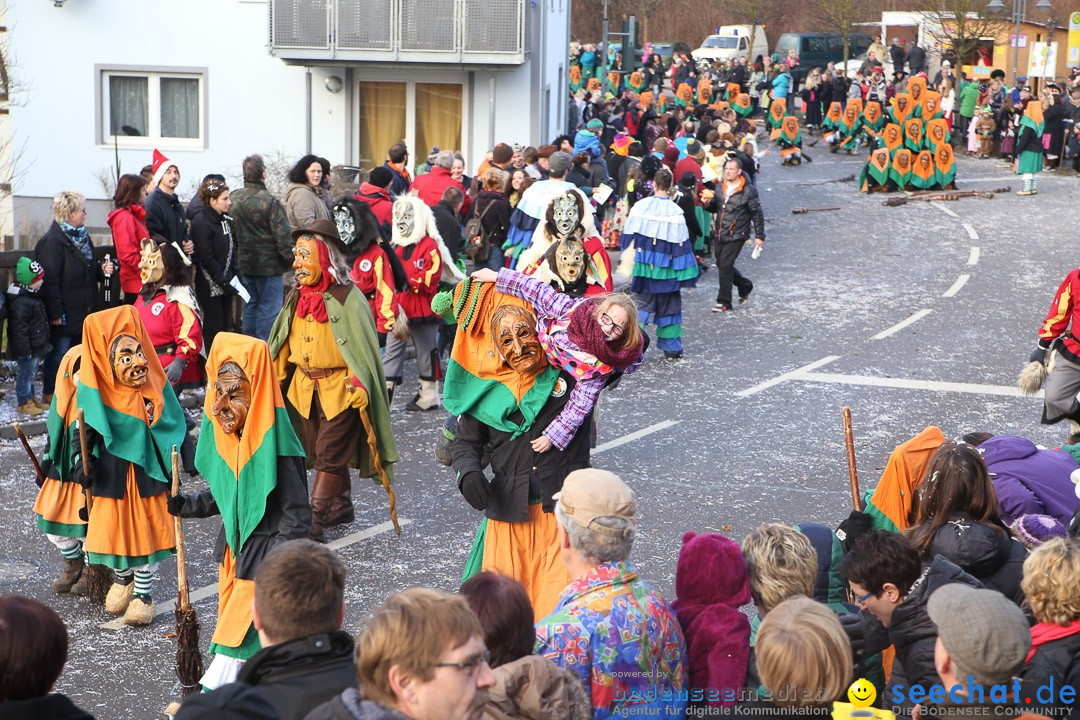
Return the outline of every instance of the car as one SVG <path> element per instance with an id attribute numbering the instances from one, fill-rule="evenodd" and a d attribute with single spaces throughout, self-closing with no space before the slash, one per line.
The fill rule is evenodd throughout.
<path id="1" fill-rule="evenodd" d="M 843 36 L 839 33 L 785 33 L 780 36 L 775 47 L 775 53 L 783 60 L 793 48 L 799 57 L 800 63 L 791 71 L 796 90 L 813 67 L 825 68 L 829 62 L 843 63 Z M 858 33 L 853 33 L 848 36 L 849 40 L 849 57 L 853 58 L 865 55 L 872 41 L 869 35 Z M 859 69 L 856 64 L 853 69 Z"/>
<path id="2" fill-rule="evenodd" d="M 739 57 L 746 57 L 750 51 L 755 57 L 759 55 L 767 56 L 769 52 L 768 44 L 764 29 L 760 26 L 740 25 L 718 27 L 717 33 L 709 36 L 703 41 L 701 46 L 693 51 L 692 55 L 696 61 L 712 62 L 716 60 L 729 60 Z M 750 32 L 754 32 L 754 38 L 753 47 L 750 46 Z"/>

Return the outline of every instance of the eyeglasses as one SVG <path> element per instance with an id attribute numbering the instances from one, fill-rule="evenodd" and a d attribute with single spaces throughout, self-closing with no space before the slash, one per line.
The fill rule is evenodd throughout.
<path id="1" fill-rule="evenodd" d="M 872 592 L 868 592 L 860 596 L 856 595 L 850 586 L 847 589 L 847 599 L 852 603 L 864 608 L 866 601 L 875 594 Z"/>
<path id="2" fill-rule="evenodd" d="M 433 663 L 434 667 L 450 667 L 458 669 L 468 671 L 471 676 L 475 677 L 479 672 L 480 668 L 484 665 L 490 666 L 491 653 L 488 650 L 483 653 L 463 662 L 443 662 Z"/>
<path id="3" fill-rule="evenodd" d="M 614 322 L 612 318 L 605 312 L 601 312 L 600 319 L 601 325 L 610 329 L 613 335 L 620 336 L 625 332 L 625 327 Z"/>

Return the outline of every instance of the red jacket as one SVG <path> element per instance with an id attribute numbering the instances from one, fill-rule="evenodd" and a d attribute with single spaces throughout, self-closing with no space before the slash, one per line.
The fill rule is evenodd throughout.
<path id="1" fill-rule="evenodd" d="M 453 179 L 449 170 L 436 166 L 429 172 L 416 178 L 413 182 L 411 188 L 424 203 L 429 206 L 437 205 L 441 200 L 446 189 L 451 186 L 456 186 L 463 190 L 464 200 L 461 210 L 463 214 L 468 212 L 471 202 L 462 183 Z"/>
<path id="2" fill-rule="evenodd" d="M 1080 267 L 1069 273 L 1059 287 L 1043 324 L 1039 330 L 1039 347 L 1049 348 L 1052 342 L 1064 334 L 1063 342 L 1058 345 L 1058 349 L 1066 358 L 1075 363 L 1080 363 L 1080 343 L 1072 330 L 1080 331 L 1080 303 L 1077 298 L 1080 294 Z"/>
<path id="3" fill-rule="evenodd" d="M 388 333 L 394 326 L 398 307 L 395 295 L 393 274 L 386 254 L 378 244 L 373 242 L 367 249 L 356 258 L 350 274 L 351 279 L 360 291 L 368 300 L 376 323 L 377 333 Z"/>
<path id="4" fill-rule="evenodd" d="M 140 259 L 141 240 L 151 236 L 145 223 L 146 212 L 142 205 L 131 205 L 127 207 L 112 210 L 106 219 L 111 229 L 119 267 L 121 290 L 126 293 L 137 294 L 143 288 L 138 266 Z"/>
<path id="5" fill-rule="evenodd" d="M 673 172 L 674 182 L 677 185 L 685 172 L 692 172 L 696 178 L 699 187 L 703 179 L 701 164 L 688 155 L 677 162 Z"/>
<path id="6" fill-rule="evenodd" d="M 432 298 L 437 294 L 442 267 L 442 259 L 436 242 L 430 236 L 426 236 L 414 244 L 396 247 L 395 251 L 403 265 L 409 282 L 409 289 L 396 295 L 397 301 L 410 319 L 435 318 L 430 306 Z"/>
<path id="7" fill-rule="evenodd" d="M 203 339 L 200 320 L 190 306 L 181 302 L 166 299 L 166 289 L 159 289 L 147 304 L 141 295 L 134 303 L 164 369 L 177 357 L 184 359 L 187 363 L 177 387 L 191 387 L 202 383 L 203 377 L 202 363 L 200 355 L 203 345 Z"/>
<path id="8" fill-rule="evenodd" d="M 388 190 L 375 186 L 367 182 L 363 182 L 353 197 L 359 201 L 368 204 L 380 225 L 385 225 L 387 229 L 392 228 L 393 218 L 392 212 L 393 202 L 390 198 Z"/>

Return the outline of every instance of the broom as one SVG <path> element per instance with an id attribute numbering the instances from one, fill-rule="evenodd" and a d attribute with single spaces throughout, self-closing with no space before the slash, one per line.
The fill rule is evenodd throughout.
<path id="1" fill-rule="evenodd" d="M 842 410 L 849 475 L 849 480 L 853 506 L 854 510 L 862 512 L 863 508 L 857 472 L 853 435 L 851 415 L 851 410 L 849 406 L 844 406 Z"/>
<path id="2" fill-rule="evenodd" d="M 1017 380 L 1018 387 L 1024 395 L 1031 396 L 1036 394 L 1042 387 L 1050 370 L 1052 369 L 1056 355 L 1053 350 L 1047 350 L 1047 362 L 1029 361 L 1023 368 Z"/>
<path id="3" fill-rule="evenodd" d="M 199 626 L 195 611 L 189 601 L 184 534 L 181 517 L 177 516 L 173 518 L 177 551 L 178 597 L 175 613 L 177 643 L 176 670 L 180 684 L 182 697 L 186 698 L 199 687 L 199 680 L 203 673 L 203 662 L 199 647 Z M 179 476 L 177 447 L 172 447 L 172 482 L 171 495 L 177 497 L 179 490 Z"/>
<path id="4" fill-rule="evenodd" d="M 84 570 L 85 578 L 86 596 L 92 604 L 104 606 L 106 598 L 113 581 L 112 574 L 108 567 L 97 564 L 90 564 L 87 556 L 86 566 Z M 88 445 L 85 427 L 84 413 L 83 409 L 78 409 L 77 415 L 83 476 L 90 479 Z M 93 505 L 93 497 L 90 487 L 85 487 L 83 492 L 85 504 L 79 513 L 80 519 L 89 523 Z"/>

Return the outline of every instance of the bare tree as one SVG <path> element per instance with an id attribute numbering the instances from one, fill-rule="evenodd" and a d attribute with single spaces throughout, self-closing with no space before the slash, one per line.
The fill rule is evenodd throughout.
<path id="1" fill-rule="evenodd" d="M 641 24 L 641 37 L 643 41 L 652 41 L 657 38 L 652 38 L 649 32 L 649 21 L 656 10 L 665 0 L 631 0 L 630 5 L 634 12 L 637 16 Z"/>
<path id="2" fill-rule="evenodd" d="M 923 16 L 924 31 L 942 48 L 950 48 L 955 54 L 959 65 L 964 64 L 965 60 L 980 44 L 980 39 L 984 37 L 996 37 L 1002 28 L 1003 21 L 1002 17 L 989 14 L 986 10 L 987 3 L 980 0 L 918 0 L 916 8 Z"/>
<path id="3" fill-rule="evenodd" d="M 843 60 L 846 64 L 850 57 L 850 40 L 853 24 L 861 19 L 866 13 L 865 6 L 869 0 L 813 0 L 813 12 L 816 19 L 830 31 L 840 33 L 843 41 Z"/>

